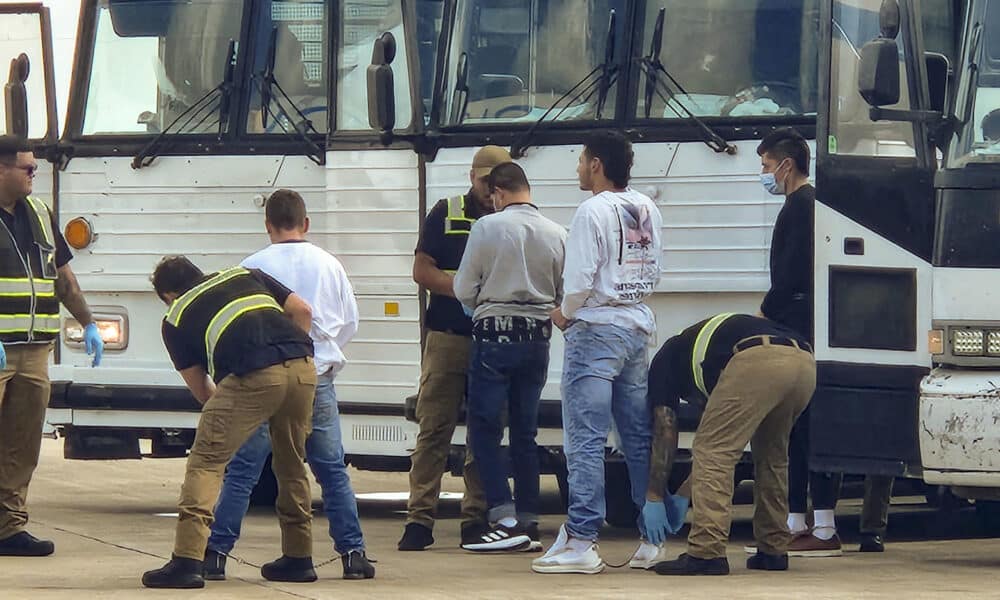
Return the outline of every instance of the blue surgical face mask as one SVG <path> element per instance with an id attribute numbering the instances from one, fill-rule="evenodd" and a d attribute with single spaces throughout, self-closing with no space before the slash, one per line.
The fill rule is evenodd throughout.
<path id="1" fill-rule="evenodd" d="M 776 173 L 781 167 L 780 163 L 773 173 L 762 173 L 760 176 L 761 183 L 766 190 L 773 195 L 784 195 L 785 191 L 784 182 L 779 182 L 776 178 Z"/>

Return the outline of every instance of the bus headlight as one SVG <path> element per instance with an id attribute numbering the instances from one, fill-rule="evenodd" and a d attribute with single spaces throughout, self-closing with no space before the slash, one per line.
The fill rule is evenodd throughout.
<path id="1" fill-rule="evenodd" d="M 987 340 L 986 344 L 987 348 L 987 354 L 991 356 L 1000 356 L 1000 331 L 989 331 L 987 335 Z"/>
<path id="2" fill-rule="evenodd" d="M 984 331 L 980 329 L 952 329 L 952 351 L 955 355 L 974 356 L 981 356 L 984 352 Z"/>
<path id="3" fill-rule="evenodd" d="M 120 308 L 120 312 L 93 312 L 93 318 L 104 343 L 105 350 L 123 350 L 127 348 L 129 335 L 128 328 L 128 319 L 124 308 Z M 84 341 L 84 328 L 75 318 L 69 317 L 64 320 L 63 331 L 63 340 L 69 347 L 83 347 Z"/>

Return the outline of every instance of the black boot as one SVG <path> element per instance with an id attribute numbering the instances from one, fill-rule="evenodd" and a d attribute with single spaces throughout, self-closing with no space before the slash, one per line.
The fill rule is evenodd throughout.
<path id="1" fill-rule="evenodd" d="M 746 568 L 753 570 L 780 571 L 788 570 L 788 554 L 778 555 L 764 553 L 758 550 L 758 553 L 748 558 L 746 562 Z"/>
<path id="2" fill-rule="evenodd" d="M 24 530 L 0 541 L 0 556 L 11 556 L 38 557 L 51 555 L 54 551 L 54 546 L 53 542 L 44 540 L 39 540 Z"/>
<path id="3" fill-rule="evenodd" d="M 341 556 L 343 563 L 343 579 L 370 579 L 375 577 L 375 569 L 368 559 L 364 550 L 353 550 Z"/>
<path id="4" fill-rule="evenodd" d="M 261 576 L 270 581 L 297 583 L 308 583 L 316 581 L 317 577 L 311 557 L 296 558 L 284 556 L 261 567 Z"/>
<path id="5" fill-rule="evenodd" d="M 697 558 L 684 553 L 674 560 L 657 563 L 654 567 L 655 572 L 660 575 L 728 575 L 730 571 L 727 557 L 708 559 Z"/>
<path id="6" fill-rule="evenodd" d="M 142 576 L 142 583 L 145 587 L 154 588 L 188 589 L 203 588 L 205 584 L 202 574 L 202 561 L 182 557 L 172 556 L 171 560 L 163 567 L 159 569 L 148 571 Z"/>
<path id="7" fill-rule="evenodd" d="M 869 534 L 865 533 L 861 535 L 861 539 L 859 547 L 859 552 L 884 552 L 885 549 L 883 540 L 881 536 L 877 534 Z"/>
<path id="8" fill-rule="evenodd" d="M 205 580 L 214 581 L 224 581 L 226 578 L 225 572 L 226 562 L 226 555 L 221 553 L 207 548 L 203 563 L 203 576 Z"/>
<path id="9" fill-rule="evenodd" d="M 411 522 L 406 525 L 403 536 L 398 543 L 398 550 L 403 551 L 420 551 L 433 544 L 434 540 L 431 529 L 419 523 Z"/>

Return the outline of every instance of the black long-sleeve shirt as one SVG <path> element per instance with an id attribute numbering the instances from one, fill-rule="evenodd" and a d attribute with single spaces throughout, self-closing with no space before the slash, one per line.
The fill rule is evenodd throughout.
<path id="1" fill-rule="evenodd" d="M 692 367 L 694 347 L 697 336 L 709 318 L 689 327 L 679 334 L 666 341 L 651 362 L 648 375 L 648 400 L 651 407 L 668 406 L 676 412 L 681 398 L 692 400 L 697 399 L 706 400 L 696 386 Z M 720 324 L 713 335 L 708 345 L 702 367 L 705 389 L 710 393 L 715 387 L 723 371 L 734 354 L 734 346 L 743 339 L 760 335 L 767 335 L 785 337 L 801 342 L 805 341 L 801 335 L 784 326 L 766 319 L 748 315 L 733 315 Z"/>
<path id="2" fill-rule="evenodd" d="M 771 287 L 764 299 L 760 309 L 763 315 L 796 331 L 813 342 L 814 254 L 814 218 L 815 190 L 812 185 L 806 184 L 788 196 L 784 205 L 779 213 L 775 224 L 770 251 L 770 267 Z"/>

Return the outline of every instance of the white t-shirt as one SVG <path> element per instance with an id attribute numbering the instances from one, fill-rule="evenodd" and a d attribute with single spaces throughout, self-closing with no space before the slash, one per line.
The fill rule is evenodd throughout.
<path id="1" fill-rule="evenodd" d="M 314 361 L 318 375 L 331 371 L 335 375 L 347 361 L 342 351 L 357 332 L 359 316 L 353 289 L 345 270 L 339 260 L 323 249 L 309 242 L 302 241 L 272 244 L 245 259 L 241 264 L 245 267 L 259 269 L 271 276 L 303 298 L 312 307 L 312 323 L 310 335 L 314 343 L 315 356 Z"/>
<path id="2" fill-rule="evenodd" d="M 643 302 L 652 293 L 660 281 L 660 269 L 662 216 L 653 201 L 643 194 L 629 188 L 622 192 L 603 192 L 585 201 L 577 210 L 571 223 L 566 248 L 564 275 L 564 295 L 561 307 L 565 318 L 637 329 L 650 334 L 655 331 L 655 320 L 652 312 Z"/>

